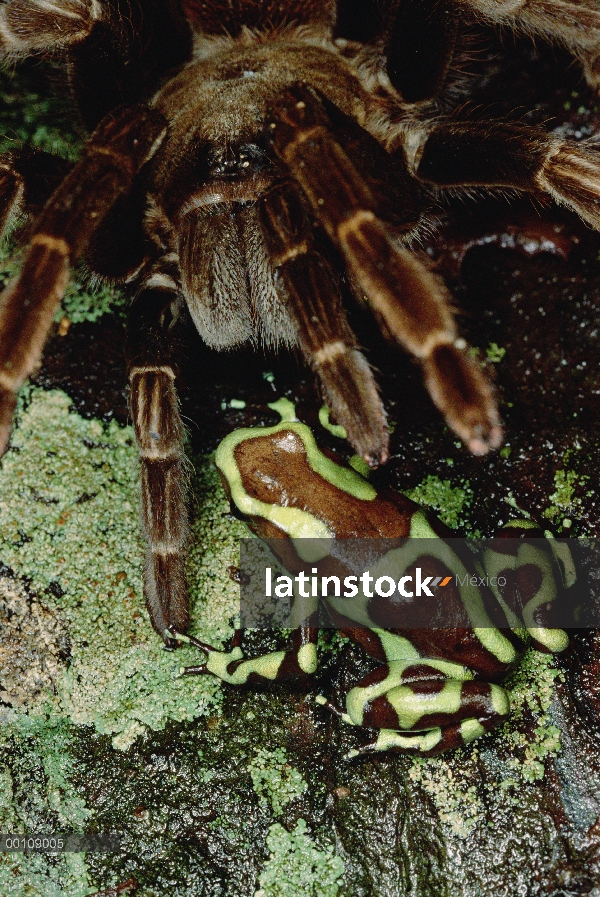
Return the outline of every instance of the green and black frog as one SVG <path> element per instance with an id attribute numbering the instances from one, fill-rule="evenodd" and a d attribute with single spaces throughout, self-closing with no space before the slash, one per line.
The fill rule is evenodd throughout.
<path id="1" fill-rule="evenodd" d="M 576 573 L 567 543 L 547 538 L 530 520 L 512 520 L 490 541 L 480 562 L 460 540 L 447 540 L 456 534 L 408 497 L 390 489 L 378 490 L 356 470 L 320 450 L 309 427 L 293 419 L 293 407 L 283 400 L 273 406 L 288 418 L 273 427 L 236 430 L 224 439 L 214 457 L 234 510 L 271 549 L 286 571 L 355 572 L 346 552 L 334 550 L 346 540 L 376 540 L 385 553 L 376 560 L 377 570 L 399 569 L 397 555 L 404 552 L 403 571 L 413 570 L 418 562 L 422 581 L 443 585 L 444 601 L 454 606 L 456 625 L 405 627 L 399 618 L 392 627 L 381 622 L 390 619 L 390 601 L 361 595 L 351 606 L 336 597 L 324 599 L 336 627 L 381 663 L 348 692 L 344 711 L 320 696 L 316 699 L 349 724 L 376 730 L 376 739 L 347 756 L 370 751 L 395 751 L 429 756 L 466 744 L 501 724 L 510 715 L 509 695 L 499 682 L 517 665 L 528 641 L 541 651 L 560 652 L 568 646 L 567 632 L 546 624 L 558 593 L 574 584 Z M 247 659 L 241 651 L 241 632 L 236 633 L 231 650 L 225 653 L 192 638 L 192 642 L 206 653 L 206 662 L 185 672 L 213 674 L 231 685 L 308 680 L 317 671 L 318 599 L 297 597 L 296 618 L 290 648 Z M 330 547 L 319 557 L 307 557 L 304 548 L 306 538 Z M 403 584 L 403 601 L 411 600 L 413 595 Z M 433 602 L 440 600 L 440 587 L 433 590 Z M 419 545 L 417 556 L 410 556 L 411 545 Z M 422 609 L 431 615 L 432 598 Z"/>

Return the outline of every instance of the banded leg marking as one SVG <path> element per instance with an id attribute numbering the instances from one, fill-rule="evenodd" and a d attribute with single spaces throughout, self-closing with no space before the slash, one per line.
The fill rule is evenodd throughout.
<path id="1" fill-rule="evenodd" d="M 418 177 L 442 187 L 482 185 L 487 186 L 506 186 L 529 192 L 541 191 L 550 195 L 555 201 L 572 209 L 592 227 L 600 231 L 600 153 L 583 145 L 553 137 L 540 129 L 528 126 L 499 123 L 472 124 L 446 123 L 436 127 L 425 135 L 416 154 Z"/>
<path id="2" fill-rule="evenodd" d="M 232 649 L 228 652 L 216 650 L 212 646 L 190 637 L 184 637 L 206 654 L 205 664 L 184 669 L 187 675 L 211 673 L 231 685 L 264 684 L 271 682 L 306 682 L 316 671 L 318 663 L 317 653 L 318 625 L 318 600 L 311 596 L 304 597 L 296 595 L 294 599 L 294 618 L 300 622 L 292 632 L 291 647 L 285 650 L 272 652 L 253 658 L 245 658 L 241 646 L 243 630 L 237 630 L 234 635 Z M 174 632 L 175 639 L 180 636 Z"/>
<path id="3" fill-rule="evenodd" d="M 379 733 L 374 741 L 350 753 L 349 757 L 368 752 L 389 750 L 426 755 L 434 755 L 459 746 L 495 728 L 507 718 L 509 713 L 508 695 L 501 686 L 471 679 L 469 671 L 455 663 L 427 659 L 419 660 L 412 659 L 405 661 L 393 661 L 376 669 L 365 677 L 347 694 L 345 714 L 321 698 L 317 699 L 351 725 L 378 729 Z"/>
<path id="4" fill-rule="evenodd" d="M 597 50 L 600 43 L 600 10 L 595 0 L 466 0 L 487 18 L 533 33 L 543 34 L 562 43 L 568 47 L 577 55 L 586 49 Z"/>
<path id="5" fill-rule="evenodd" d="M 43 347 L 56 308 L 61 300 L 68 282 L 70 267 L 85 251 L 94 233 L 118 197 L 129 189 L 139 169 L 155 151 L 167 131 L 161 114 L 144 106 L 136 106 L 125 109 L 103 121 L 91 138 L 84 156 L 63 181 L 48 203 L 38 222 L 20 275 L 8 286 L 0 297 L 0 331 L 3 335 L 0 351 L 0 456 L 6 452 L 17 391 L 40 361 Z"/>
<path id="6" fill-rule="evenodd" d="M 473 453 L 481 455 L 500 444 L 502 436 L 491 388 L 479 369 L 459 348 L 448 292 L 443 282 L 410 252 L 398 247 L 390 229 L 379 215 L 379 205 L 367 181 L 336 139 L 326 109 L 314 90 L 297 84 L 285 91 L 271 114 L 270 131 L 274 148 L 301 186 L 316 216 L 343 255 L 354 280 L 366 295 L 373 310 L 385 330 L 423 363 L 427 387 L 433 400 L 445 416 L 449 425 L 467 444 Z"/>
<path id="7" fill-rule="evenodd" d="M 81 0 L 10 0 L 7 4 L 0 6 L 0 54 L 21 55 L 37 50 L 72 44 L 85 39 L 90 32 L 95 21 L 102 17 L 104 3 L 97 0 L 88 3 Z"/>
<path id="8" fill-rule="evenodd" d="M 265 684 L 272 682 L 306 682 L 317 670 L 317 649 L 318 629 L 310 626 L 301 626 L 292 634 L 292 645 L 289 649 L 270 653 L 253 658 L 245 658 L 240 643 L 240 639 L 236 638 L 231 651 L 223 652 L 187 635 L 185 639 L 207 654 L 206 662 L 202 665 L 184 668 L 184 673 L 188 675 L 211 673 L 230 685 Z"/>
<path id="9" fill-rule="evenodd" d="M 350 441 L 358 452 L 373 466 L 388 458 L 388 439 L 385 414 L 370 367 L 356 346 L 356 339 L 347 321 L 341 301 L 340 286 L 332 267 L 315 249 L 310 226 L 297 188 L 289 182 L 275 188 L 261 200 L 259 213 L 265 241 L 275 272 L 276 289 L 295 321 L 302 350 L 321 381 L 326 402 L 334 413 L 336 419 L 346 430 Z"/>
<path id="10" fill-rule="evenodd" d="M 174 640 L 165 633 L 171 628 L 184 633 L 189 623 L 188 592 L 185 565 L 188 538 L 187 489 L 187 464 L 182 446 L 184 432 L 179 410 L 175 381 L 176 338 L 175 334 L 180 298 L 178 265 L 174 254 L 165 257 L 154 266 L 142 284 L 132 309 L 128 326 L 127 350 L 133 423 L 141 461 L 142 518 L 147 544 L 144 584 L 145 599 L 153 626 L 169 645 Z"/>

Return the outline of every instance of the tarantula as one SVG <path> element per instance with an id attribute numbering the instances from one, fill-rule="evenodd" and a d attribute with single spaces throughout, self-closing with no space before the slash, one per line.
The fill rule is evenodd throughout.
<path id="1" fill-rule="evenodd" d="M 449 425 L 477 455 L 499 446 L 501 431 L 492 390 L 457 336 L 446 285 L 407 247 L 419 230 L 432 189 L 462 186 L 505 187 L 551 195 L 600 231 L 600 158 L 593 150 L 526 125 L 488 121 L 473 123 L 442 115 L 438 99 L 447 85 L 462 19 L 482 17 L 562 41 L 582 60 L 589 83 L 600 84 L 600 8 L 595 0 L 381 0 L 372 32 L 362 34 L 359 0 L 9 0 L 0 5 L 0 55 L 9 58 L 49 50 L 65 52 L 75 103 L 92 135 L 78 164 L 26 148 L 0 158 L 0 229 L 16 214 L 38 214 L 20 276 L 6 288 L 0 303 L 0 452 L 6 451 L 17 391 L 36 366 L 73 263 L 82 256 L 96 276 L 128 284 L 135 296 L 130 314 L 127 351 L 133 422 L 142 460 L 142 507 L 148 546 L 145 574 L 146 600 L 154 628 L 170 643 L 169 629 L 185 631 L 189 622 L 184 565 L 187 527 L 182 429 L 177 400 L 177 321 L 185 306 L 207 344 L 222 350 L 253 340 L 299 346 L 320 382 L 324 397 L 354 447 L 374 466 L 388 457 L 386 418 L 371 369 L 359 350 L 340 301 L 344 272 L 355 295 L 369 305 L 385 331 L 421 362 L 428 391 Z"/>

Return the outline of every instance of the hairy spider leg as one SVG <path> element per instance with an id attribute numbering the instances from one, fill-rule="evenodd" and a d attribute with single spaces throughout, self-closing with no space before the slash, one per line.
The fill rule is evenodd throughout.
<path id="1" fill-rule="evenodd" d="M 39 215 L 55 190 L 75 164 L 59 156 L 28 146 L 24 146 L 0 156 L 0 237 L 15 217 Z M 13 192 L 18 185 L 17 193 Z"/>
<path id="2" fill-rule="evenodd" d="M 335 137 L 335 130 L 323 103 L 315 91 L 304 85 L 295 85 L 286 90 L 271 113 L 270 130 L 273 147 L 301 186 L 316 216 L 341 252 L 355 281 L 368 298 L 371 308 L 386 330 L 408 351 L 421 361 L 430 395 L 450 426 L 465 442 L 473 453 L 481 455 L 501 444 L 502 433 L 491 388 L 479 369 L 458 346 L 449 293 L 443 282 L 409 251 L 398 246 L 391 230 L 379 215 L 378 203 L 368 184 Z"/>
<path id="3" fill-rule="evenodd" d="M 384 41 L 387 72 L 391 82 L 406 102 L 415 103 L 433 98 L 440 94 L 445 84 L 454 54 L 459 29 L 460 13 L 456 0 L 401 0 L 393 5 L 384 29 Z"/>
<path id="4" fill-rule="evenodd" d="M 3 335 L 0 351 L 0 455 L 6 451 L 11 428 L 11 418 L 17 391 L 39 363 L 44 343 L 56 309 L 66 289 L 71 265 L 84 253 L 101 221 L 120 195 L 128 190 L 141 167 L 153 154 L 166 135 L 166 125 L 161 113 L 139 104 L 122 110 L 103 122 L 93 134 L 80 161 L 63 181 L 51 198 L 35 227 L 21 273 L 0 295 L 0 331 Z"/>
<path id="5" fill-rule="evenodd" d="M 187 463 L 183 449 L 184 430 L 179 411 L 176 388 L 177 360 L 181 348 L 177 325 L 183 305 L 178 259 L 174 252 L 168 252 L 149 268 L 142 281 L 128 320 L 127 353 L 132 418 L 141 460 L 142 518 L 147 544 L 144 578 L 144 593 L 153 628 L 173 647 L 177 642 L 165 635 L 167 629 L 185 631 L 189 623 L 188 590 L 185 566 L 188 539 L 187 490 Z"/>
<path id="6" fill-rule="evenodd" d="M 20 214 L 24 203 L 25 191 L 25 181 L 8 156 L 0 156 L 0 237 L 5 232 L 10 221 Z"/>
<path id="7" fill-rule="evenodd" d="M 385 462 L 388 456 L 388 439 L 385 414 L 371 369 L 358 348 L 356 338 L 347 321 L 342 304 L 339 279 L 325 258 L 317 252 L 300 191 L 294 183 L 289 181 L 274 188 L 260 200 L 260 217 L 264 238 L 275 272 L 275 285 L 281 299 L 295 319 L 301 348 L 322 384 L 325 401 L 332 410 L 338 423 L 344 427 L 353 446 L 372 465 Z"/>
<path id="8" fill-rule="evenodd" d="M 191 28 L 184 17 L 178 0 L 144 0 L 140 3 L 129 0 L 10 0 L 0 6 L 0 54 L 16 58 L 41 50 L 67 48 L 70 80 L 80 116 L 91 132 L 110 111 L 120 105 L 130 104 L 151 98 L 166 73 L 182 65 L 190 58 L 192 50 Z"/>
<path id="9" fill-rule="evenodd" d="M 95 22 L 101 15 L 107 3 L 96 0 L 88 2 L 81 0 L 14 0 L 10 0 L 0 8 L 0 51 L 14 55 L 22 55 L 30 53 L 38 49 L 65 46 L 84 39 L 90 32 Z"/>
<path id="10" fill-rule="evenodd" d="M 522 125 L 499 123 L 471 123 L 449 122 L 435 126 L 424 136 L 416 153 L 417 164 L 416 173 L 419 178 L 441 187 L 480 185 L 485 186 L 506 186 L 529 192 L 545 192 L 560 204 L 568 206 L 596 230 L 600 230 L 600 153 L 571 141 L 555 137 L 538 128 Z"/>
<path id="11" fill-rule="evenodd" d="M 600 10 L 597 0 L 464 0 L 479 13 L 493 21 L 532 34 L 541 34 L 562 43 L 581 60 L 590 85 L 600 86 Z"/>
<path id="12" fill-rule="evenodd" d="M 383 6 L 383 32 L 387 73 L 392 83 L 407 102 L 416 103 L 433 99 L 443 91 L 454 55 L 460 21 L 468 21 L 470 11 L 474 19 L 483 18 L 491 22 L 562 43 L 581 61 L 588 81 L 593 86 L 600 87 L 600 9 L 596 0 L 491 0 L 396 0 Z"/>

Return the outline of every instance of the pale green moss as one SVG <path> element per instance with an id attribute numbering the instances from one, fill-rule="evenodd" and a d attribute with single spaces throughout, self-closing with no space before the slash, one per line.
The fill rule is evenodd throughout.
<path id="1" fill-rule="evenodd" d="M 307 789 L 307 784 L 300 773 L 289 764 L 285 749 L 277 748 L 271 751 L 267 749 L 257 749 L 255 758 L 249 763 L 249 770 L 254 789 L 263 805 L 270 805 L 274 816 L 280 816 L 284 807 L 293 800 L 301 796 Z"/>
<path id="2" fill-rule="evenodd" d="M 477 783 L 480 777 L 478 771 L 478 750 L 476 746 L 471 748 L 463 763 L 456 763 L 451 757 L 427 758 L 413 758 L 408 774 L 409 778 L 423 789 L 430 796 L 437 811 L 440 820 L 455 837 L 467 838 L 476 826 L 484 813 L 485 808 L 477 789 Z"/>
<path id="3" fill-rule="evenodd" d="M 66 853 L 59 855 L 55 862 L 50 863 L 45 854 L 25 854 L 7 853 L 0 856 L 0 894 L 10 897 L 85 897 L 90 894 L 91 888 L 83 855 L 78 853 Z"/>
<path id="4" fill-rule="evenodd" d="M 143 603 L 141 579 L 144 551 L 138 520 L 137 454 L 131 428 L 87 420 L 70 411 L 70 400 L 63 392 L 32 390 L 30 404 L 22 412 L 0 472 L 0 560 L 19 577 L 26 577 L 48 607 L 59 610 L 68 627 L 71 643 L 71 663 L 55 684 L 56 692 L 39 698 L 32 712 L 59 714 L 79 724 L 93 724 L 99 732 L 113 734 L 115 747 L 125 748 L 147 727 L 161 730 L 169 719 L 186 720 L 213 713 L 220 707 L 221 689 L 213 677 L 179 677 L 180 667 L 198 662 L 198 651 L 188 647 L 174 653 L 164 651 L 160 638 L 153 632 Z M 239 603 L 237 585 L 228 578 L 227 567 L 238 563 L 237 540 L 246 531 L 241 523 L 229 519 L 227 502 L 212 465 L 203 462 L 194 481 L 195 507 L 189 565 L 194 631 L 207 641 L 217 643 L 230 632 L 227 620 L 236 613 Z"/>
<path id="5" fill-rule="evenodd" d="M 493 363 L 499 363 L 504 357 L 506 353 L 506 349 L 498 346 L 495 342 L 489 344 L 486 350 L 486 354 L 487 360 Z"/>
<path id="6" fill-rule="evenodd" d="M 67 725 L 51 725 L 44 720 L 14 714 L 12 724 L 0 728 L 0 752 L 7 752 L 16 774 L 25 779 L 31 768 L 40 768 L 45 787 L 37 785 L 30 797 L 12 804 L 13 780 L 6 766 L 0 770 L 0 825 L 3 831 L 14 833 L 40 833 L 39 817 L 54 819 L 52 826 L 54 832 L 82 831 L 91 813 L 73 787 L 71 780 L 74 771 L 74 762 L 71 757 L 71 739 Z M 45 854 L 0 853 L 0 894 L 16 897 L 83 897 L 91 891 L 84 855 L 80 853 L 57 854 L 51 861 Z M 49 831 L 47 822 L 42 831 Z"/>
<path id="7" fill-rule="evenodd" d="M 553 655 L 538 652 L 532 648 L 526 654 L 519 667 L 513 674 L 508 683 L 511 700 L 511 719 L 503 728 L 503 735 L 516 751 L 517 756 L 513 757 L 508 763 L 524 781 L 533 781 L 543 777 L 545 770 L 545 761 L 547 757 L 557 754 L 560 750 L 560 730 L 552 724 L 548 713 L 554 696 L 556 683 L 564 679 L 564 674 L 556 665 L 556 660 Z M 525 710 L 537 720 L 533 740 L 520 730 L 519 725 Z"/>
<path id="8" fill-rule="evenodd" d="M 300 818 L 293 831 L 288 832 L 278 823 L 271 826 L 267 838 L 267 846 L 271 854 L 259 879 L 260 888 L 255 893 L 255 897 L 337 897 L 342 891 L 343 862 L 340 857 L 335 856 L 331 847 L 320 849 L 308 833 L 305 820 Z"/>
<path id="9" fill-rule="evenodd" d="M 467 483 L 463 482 L 462 486 L 453 486 L 449 480 L 442 480 L 437 476 L 429 475 L 416 487 L 410 490 L 406 490 L 405 494 L 412 500 L 421 505 L 435 510 L 441 520 L 453 529 L 457 529 L 465 526 L 467 522 L 463 514 L 464 510 L 468 508 L 472 501 L 472 495 Z"/>
<path id="10" fill-rule="evenodd" d="M 562 518 L 571 516 L 575 513 L 580 501 L 575 495 L 576 488 L 579 482 L 583 483 L 589 479 L 586 475 L 580 477 L 574 470 L 558 469 L 554 476 L 554 483 L 555 491 L 549 496 L 550 505 L 544 512 L 545 517 L 555 523 L 560 523 Z M 565 455 L 565 462 L 568 457 Z"/>
<path id="11" fill-rule="evenodd" d="M 0 751 L 7 751 L 18 767 L 25 756 L 43 769 L 45 788 L 36 790 L 36 800 L 51 811 L 62 831 L 83 831 L 91 812 L 73 788 L 71 778 L 75 770 L 74 762 L 70 754 L 72 739 L 68 726 L 60 720 L 50 724 L 46 719 L 12 713 L 8 725 L 0 726 Z M 9 823 L 17 825 L 16 832 L 35 831 L 35 819 L 29 815 L 23 801 L 16 810 L 11 801 L 0 803 L 0 813 L 3 806 L 6 816 L 0 815 L 3 826 Z M 12 794 L 13 783 L 8 767 L 3 767 L 3 777 L 8 786 L 7 791 Z"/>
<path id="12" fill-rule="evenodd" d="M 108 285 L 102 285 L 95 287 L 85 286 L 79 281 L 77 272 L 75 272 L 59 308 L 54 315 L 55 321 L 60 321 L 63 316 L 67 317 L 72 323 L 76 324 L 85 321 L 94 322 L 106 314 L 115 313 L 125 317 L 128 302 L 127 296 L 116 288 Z"/>
<path id="13" fill-rule="evenodd" d="M 11 774 L 8 767 L 0 765 L 0 830 L 7 833 L 15 833 L 20 831 L 19 824 L 13 801 L 13 783 Z"/>
<path id="14" fill-rule="evenodd" d="M 76 160 L 81 147 L 81 142 L 68 125 L 66 116 L 62 107 L 64 100 L 59 97 L 43 96 L 39 90 L 27 86 L 28 77 L 22 78 L 12 67 L 0 67 L 0 94 L 2 98 L 0 109 L 0 153 L 17 149 L 25 143 L 51 153 Z M 41 77 L 38 83 L 43 88 L 45 78 Z M 63 120 L 57 125 L 59 117 Z M 71 123 L 75 119 L 71 115 Z"/>

